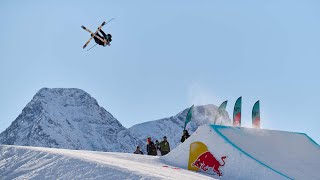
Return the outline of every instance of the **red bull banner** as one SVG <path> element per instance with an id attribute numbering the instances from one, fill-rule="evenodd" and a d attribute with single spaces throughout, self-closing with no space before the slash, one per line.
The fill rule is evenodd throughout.
<path id="1" fill-rule="evenodd" d="M 239 97 L 236 102 L 234 107 L 233 118 L 233 126 L 241 126 L 241 111 L 242 97 Z"/>
<path id="2" fill-rule="evenodd" d="M 190 148 L 188 165 L 188 169 L 194 171 L 200 171 L 212 174 L 212 173 L 218 175 L 218 176 L 222 176 L 221 167 L 225 166 L 225 162 L 226 156 L 221 156 L 219 160 L 210 152 L 205 144 L 201 142 L 194 142 L 190 144 Z"/>
<path id="3" fill-rule="evenodd" d="M 260 104 L 258 100 L 254 105 L 252 111 L 252 126 L 255 128 L 260 128 Z"/>

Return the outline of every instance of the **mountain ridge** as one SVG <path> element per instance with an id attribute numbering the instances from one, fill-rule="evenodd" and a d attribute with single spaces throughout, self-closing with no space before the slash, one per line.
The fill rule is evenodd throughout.
<path id="1" fill-rule="evenodd" d="M 189 108 L 187 108 L 173 116 L 156 120 L 140 123 L 128 128 L 124 127 L 113 115 L 98 104 L 98 101 L 85 91 L 77 88 L 42 88 L 34 95 L 32 99 L 23 109 L 21 113 L 11 124 L 9 127 L 0 134 L 0 144 L 47 147 L 71 149 L 91 150 L 100 151 L 133 152 L 138 144 L 145 153 L 145 139 L 150 136 L 154 139 L 161 140 L 163 136 L 167 136 L 172 148 L 176 147 L 179 143 L 186 115 Z M 213 123 L 215 117 L 217 117 L 218 123 L 225 125 L 230 124 L 230 119 L 227 112 L 224 112 L 220 115 L 216 116 L 217 110 L 217 106 L 210 104 L 209 105 L 195 106 L 192 120 L 187 127 L 191 135 L 200 125 Z"/>

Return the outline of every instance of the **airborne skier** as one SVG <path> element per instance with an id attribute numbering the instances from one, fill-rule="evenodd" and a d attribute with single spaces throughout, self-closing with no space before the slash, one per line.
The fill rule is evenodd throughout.
<path id="1" fill-rule="evenodd" d="M 96 34 L 97 35 L 95 36 L 94 37 L 95 42 L 100 45 L 102 46 L 106 46 L 106 45 L 110 46 L 110 42 L 112 41 L 112 37 L 111 34 L 105 34 L 100 28 L 100 33 L 103 35 L 101 36 L 98 31 Z M 98 38 L 98 37 L 101 37 L 100 38 L 104 40 L 105 41 L 102 41 Z M 91 36 L 93 36 L 92 34 Z M 96 36 L 98 36 L 97 38 Z"/>
<path id="2" fill-rule="evenodd" d="M 113 18 L 106 23 L 105 20 L 98 28 L 96 32 L 93 32 L 88 29 L 82 25 L 81 27 L 85 30 L 91 34 L 91 36 L 90 38 L 83 47 L 84 48 L 88 45 L 91 40 L 94 39 L 96 43 L 102 46 L 108 46 L 106 45 L 110 46 L 110 42 L 112 41 L 112 37 L 111 34 L 107 34 L 102 31 L 102 27 L 106 24 L 113 20 L 115 18 Z M 99 32 L 102 34 L 101 36 L 99 33 Z M 91 49 L 90 47 L 89 51 Z"/>

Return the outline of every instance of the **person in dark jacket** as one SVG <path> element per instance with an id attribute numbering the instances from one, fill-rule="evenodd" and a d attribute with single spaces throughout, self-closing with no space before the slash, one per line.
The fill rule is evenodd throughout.
<path id="1" fill-rule="evenodd" d="M 167 138 L 165 135 L 163 138 L 163 141 L 160 142 L 160 151 L 162 156 L 168 154 L 170 151 L 170 146 L 168 140 L 167 142 Z"/>
<path id="2" fill-rule="evenodd" d="M 181 140 L 181 142 L 184 142 L 186 139 L 190 137 L 190 136 L 187 130 L 183 130 L 183 134 Z"/>
<path id="3" fill-rule="evenodd" d="M 147 140 L 147 154 L 150 155 L 157 156 L 157 152 L 155 144 L 152 142 L 150 136 Z"/>
<path id="4" fill-rule="evenodd" d="M 143 152 L 140 150 L 140 146 L 137 146 L 136 150 L 135 150 L 134 154 L 142 154 L 143 156 Z"/>
<path id="5" fill-rule="evenodd" d="M 111 34 L 105 34 L 100 28 L 100 32 L 102 35 L 99 34 L 99 31 L 94 38 L 95 42 L 100 45 L 102 46 L 106 46 L 107 45 L 110 46 L 110 42 L 112 41 L 112 37 Z M 96 37 L 97 36 L 101 37 L 100 38 L 106 41 L 106 43 L 102 41 L 98 38 Z"/>
<path id="6" fill-rule="evenodd" d="M 158 140 L 155 141 L 156 149 L 159 150 L 160 150 L 160 144 Z"/>
<path id="7" fill-rule="evenodd" d="M 158 140 L 156 140 L 155 143 L 156 148 L 158 156 L 159 155 L 161 154 L 160 148 L 160 144 Z"/>

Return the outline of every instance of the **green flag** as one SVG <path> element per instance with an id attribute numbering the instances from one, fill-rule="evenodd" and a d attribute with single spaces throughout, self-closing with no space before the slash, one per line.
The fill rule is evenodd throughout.
<path id="1" fill-rule="evenodd" d="M 186 129 L 186 125 L 191 121 L 192 117 L 192 113 L 194 105 L 192 105 L 189 109 L 189 110 L 186 117 L 184 128 L 184 131 Z"/>
<path id="2" fill-rule="evenodd" d="M 227 100 L 225 101 L 219 106 L 218 111 L 220 113 L 224 111 L 225 111 L 227 104 L 228 101 Z"/>
<path id="3" fill-rule="evenodd" d="M 258 100 L 254 105 L 252 111 L 252 124 L 254 128 L 260 128 L 260 104 Z"/>
<path id="4" fill-rule="evenodd" d="M 214 121 L 214 123 L 215 125 L 218 118 L 218 114 L 219 115 L 224 111 L 225 111 L 227 104 L 228 101 L 227 100 L 223 102 L 218 108 L 218 110 L 215 116 Z"/>
<path id="5" fill-rule="evenodd" d="M 236 102 L 234 107 L 233 120 L 233 126 L 241 126 L 241 111 L 242 97 L 239 97 Z"/>

